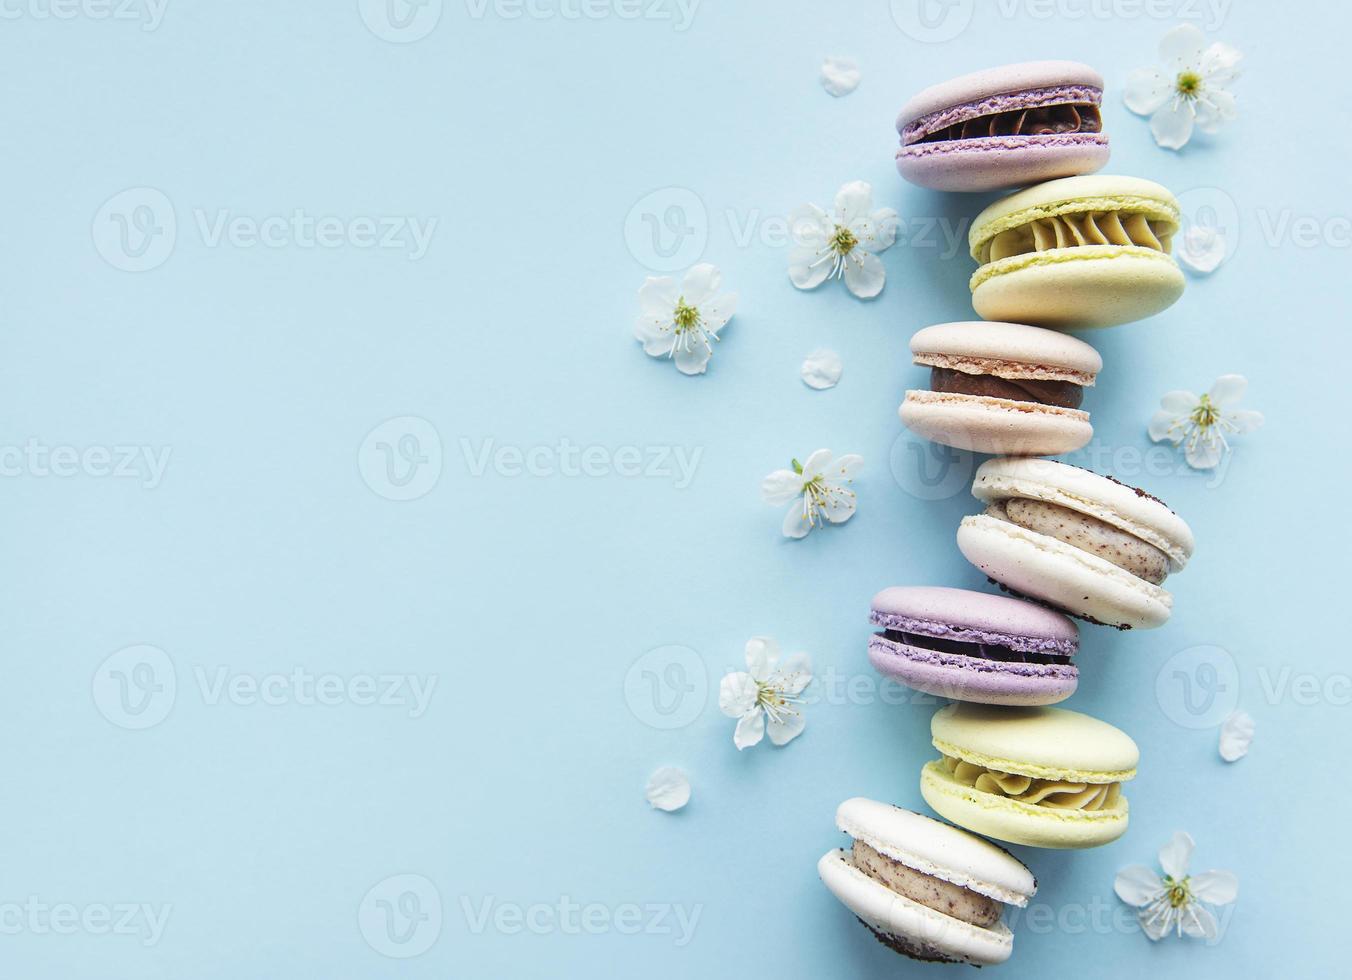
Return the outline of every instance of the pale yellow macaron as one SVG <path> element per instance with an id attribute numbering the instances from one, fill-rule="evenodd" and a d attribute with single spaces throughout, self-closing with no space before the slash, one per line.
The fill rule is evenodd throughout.
<path id="1" fill-rule="evenodd" d="M 1110 724 L 1073 711 L 1047 707 L 1005 707 L 958 702 L 938 711 L 931 722 L 932 742 L 942 755 L 921 770 L 921 792 L 928 804 L 944 818 L 971 831 L 1008 842 L 1046 848 L 1085 848 L 1110 843 L 1127 831 L 1129 810 L 1120 785 L 1135 776 L 1140 753 L 1131 738 Z"/>
<path id="2" fill-rule="evenodd" d="M 1165 187 L 1136 177 L 1089 175 L 1054 180 L 1025 189 L 991 205 L 975 218 L 969 234 L 970 252 L 979 265 L 970 281 L 975 309 L 982 318 L 1063 329 L 1111 326 L 1149 317 L 1171 306 L 1183 294 L 1185 277 L 1171 256 L 1171 243 L 1180 226 L 1179 203 Z"/>

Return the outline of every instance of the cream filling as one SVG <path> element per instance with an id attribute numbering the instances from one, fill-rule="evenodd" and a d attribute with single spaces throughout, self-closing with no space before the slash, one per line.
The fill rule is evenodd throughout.
<path id="1" fill-rule="evenodd" d="M 1121 786 L 1119 782 L 1105 783 L 1089 783 L 1037 778 L 988 768 L 946 755 L 942 759 L 943 767 L 959 783 L 989 793 L 1032 805 L 1064 810 L 1101 811 L 1114 809 L 1120 800 Z"/>
<path id="2" fill-rule="evenodd" d="M 942 913 L 983 928 L 994 925 L 1001 918 L 1000 902 L 964 887 L 917 870 L 893 858 L 883 854 L 862 840 L 855 839 L 850 859 L 857 869 L 897 894 Z"/>
<path id="3" fill-rule="evenodd" d="M 1013 497 L 990 503 L 986 513 L 990 516 L 1051 537 L 1103 559 L 1152 584 L 1161 585 L 1169 574 L 1169 558 L 1164 552 L 1130 533 L 1094 517 L 1057 504 L 1044 501 Z"/>
<path id="4" fill-rule="evenodd" d="M 1090 211 L 1038 217 L 997 234 L 982 244 L 978 257 L 980 264 L 986 264 L 1022 254 L 1082 246 L 1103 245 L 1137 246 L 1168 253 L 1176 224 L 1170 220 L 1152 218 L 1144 213 L 1135 211 Z"/>

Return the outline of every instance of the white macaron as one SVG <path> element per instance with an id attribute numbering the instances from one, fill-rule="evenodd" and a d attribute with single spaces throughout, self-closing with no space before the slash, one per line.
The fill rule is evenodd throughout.
<path id="1" fill-rule="evenodd" d="M 1183 519 L 1152 495 L 1094 472 L 1053 460 L 1002 458 L 988 460 L 977 469 L 972 494 L 988 505 L 985 513 L 963 519 L 956 540 L 963 555 L 992 579 L 1025 596 L 1043 600 L 1083 619 L 1124 629 L 1158 627 L 1170 618 L 1173 596 L 1161 586 L 1167 575 L 1182 570 L 1194 550 L 1193 534 Z"/>
<path id="2" fill-rule="evenodd" d="M 882 942 L 899 953 L 921 960 L 991 965 L 1007 961 L 1012 951 L 1013 934 L 1000 919 L 1002 905 L 1025 906 L 1036 890 L 1036 880 L 1028 868 L 1003 849 L 978 836 L 908 810 L 863 798 L 852 798 L 837 809 L 836 826 L 855 840 L 852 849 L 830 851 L 818 861 L 818 873 L 828 888 Z"/>

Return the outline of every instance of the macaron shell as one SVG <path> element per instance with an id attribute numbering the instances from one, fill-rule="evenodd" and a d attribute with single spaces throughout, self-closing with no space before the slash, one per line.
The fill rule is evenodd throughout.
<path id="1" fill-rule="evenodd" d="M 1006 270 L 991 275 L 980 270 L 975 277 L 989 275 L 973 286 L 973 306 L 981 317 L 994 320 L 1013 320 L 1055 329 L 1084 329 L 1108 327 L 1144 319 L 1171 307 L 1185 291 L 1184 276 L 1170 255 L 1140 246 L 1082 246 L 1029 253 L 1001 260 L 997 265 Z"/>
<path id="2" fill-rule="evenodd" d="M 1020 456 L 1047 456 L 1067 453 L 1083 447 L 1092 439 L 1093 429 L 1087 412 L 988 396 L 910 390 L 898 410 L 901 421 L 916 434 L 939 444 L 988 454 Z"/>
<path id="3" fill-rule="evenodd" d="M 1006 851 L 976 836 L 937 820 L 900 807 L 861 797 L 845 800 L 836 810 L 836 827 L 855 839 L 919 872 L 937 877 L 1003 903 L 1024 906 L 1036 891 L 1036 879 L 1026 866 Z"/>
<path id="4" fill-rule="evenodd" d="M 1071 849 L 1101 846 L 1120 838 L 1128 828 L 1128 806 L 1125 798 L 1120 799 L 1117 807 L 1107 811 L 1060 810 L 1035 806 L 968 787 L 951 778 L 939 760 L 923 766 L 920 782 L 921 793 L 929 806 L 946 819 L 979 834 L 1011 843 L 1053 849 Z"/>
<path id="5" fill-rule="evenodd" d="M 1179 203 L 1166 187 L 1148 179 L 1122 175 L 1084 175 L 1051 181 L 1032 186 L 996 201 L 978 213 L 969 230 L 969 246 L 973 257 L 977 258 L 981 245 L 1000 231 L 1025 223 L 1029 219 L 1067 211 L 1078 213 L 1124 209 L 1144 211 L 1178 224 Z"/>
<path id="6" fill-rule="evenodd" d="M 1150 629 L 1163 625 L 1171 614 L 1172 596 L 1166 590 L 1141 579 L 1111 563 L 1051 537 L 984 514 L 964 518 L 957 532 L 957 544 L 964 557 L 987 575 L 1023 595 L 1046 601 L 1072 614 L 1101 624 L 1124 628 Z"/>
<path id="7" fill-rule="evenodd" d="M 1011 361 L 1024 370 L 1000 376 L 1068 380 L 1085 385 L 1091 385 L 1102 366 L 1102 356 L 1088 343 L 1064 334 L 1025 324 L 1010 322 L 966 321 L 931 325 L 918 331 L 911 337 L 910 348 L 918 364 L 960 365 L 965 362 Z"/>
<path id="8" fill-rule="evenodd" d="M 841 850 L 832 850 L 819 859 L 818 872 L 823 882 L 842 904 L 870 928 L 883 934 L 889 945 L 914 958 L 989 965 L 1005 962 L 1012 952 L 1013 935 L 1003 921 L 989 928 L 983 928 L 943 914 L 899 895 L 855 868 Z"/>
<path id="9" fill-rule="evenodd" d="M 1050 705 L 1064 700 L 1076 691 L 1079 670 L 1071 664 L 1042 664 L 1008 663 L 933 651 L 898 643 L 874 634 L 869 640 L 868 649 L 870 662 L 879 672 L 896 679 L 910 688 L 943 698 L 994 705 Z"/>
<path id="10" fill-rule="evenodd" d="M 1003 189 L 1098 171 L 1108 163 L 1110 152 L 1107 137 L 1101 133 L 1035 137 L 1023 136 L 989 137 L 916 144 L 901 148 L 896 155 L 897 172 L 908 182 L 934 190 L 952 192 L 978 192 Z"/>
<path id="11" fill-rule="evenodd" d="M 970 642 L 996 643 L 1031 652 L 1058 652 L 1072 656 L 1078 647 L 1079 631 L 1073 621 L 1043 606 L 991 593 L 941 586 L 892 586 L 875 593 L 870 604 L 870 622 L 887 627 L 906 620 L 910 625 L 897 627 Z M 925 622 L 935 625 L 934 630 L 924 630 Z"/>
<path id="12" fill-rule="evenodd" d="M 1044 779 L 1099 783 L 1120 782 L 1134 777 L 1140 756 L 1138 745 L 1126 734 L 1107 722 L 1079 712 L 1057 708 L 1002 709 L 970 704 L 953 704 L 938 710 L 931 719 L 932 742 L 941 752 L 989 768 Z"/>
<path id="13" fill-rule="evenodd" d="M 944 109 L 997 95 L 1057 86 L 1087 86 L 1102 90 L 1104 81 L 1100 73 L 1084 63 L 1061 60 L 1042 60 L 1003 65 L 964 74 L 926 88 L 909 100 L 900 112 L 897 121 L 898 131 L 918 118 Z"/>

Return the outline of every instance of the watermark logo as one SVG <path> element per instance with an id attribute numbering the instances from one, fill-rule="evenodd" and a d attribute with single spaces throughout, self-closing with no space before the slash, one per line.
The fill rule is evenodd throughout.
<path id="1" fill-rule="evenodd" d="M 625 242 L 632 256 L 643 266 L 658 272 L 675 272 L 695 264 L 704 253 L 709 233 L 709 218 L 707 208 L 698 194 L 688 188 L 669 186 L 652 191 L 641 198 L 630 208 L 624 223 Z"/>
<path id="2" fill-rule="evenodd" d="M 703 711 L 709 693 L 709 678 L 706 665 L 698 653 L 691 648 L 679 645 L 666 645 L 647 651 L 631 665 L 624 678 L 624 698 L 631 712 L 640 722 L 657 729 L 666 730 L 682 728 L 694 722 Z"/>
<path id="3" fill-rule="evenodd" d="M 372 887 L 361 900 L 357 913 L 359 929 L 367 944 L 380 955 L 396 959 L 409 959 L 423 954 L 436 943 L 442 929 L 442 907 L 440 894 L 434 883 L 423 875 L 401 874 L 386 878 Z"/>
<path id="4" fill-rule="evenodd" d="M 1180 210 L 1180 229 L 1175 241 L 1175 251 L 1185 253 L 1196 244 L 1200 246 L 1208 246 L 1214 241 L 1224 246 L 1219 261 L 1223 262 L 1233 256 L 1239 244 L 1241 228 L 1240 209 L 1232 196 L 1219 187 L 1203 186 L 1180 193 L 1177 198 Z"/>
<path id="5" fill-rule="evenodd" d="M 71 21 L 76 20 L 138 22 L 143 32 L 153 32 L 161 25 L 170 0 L 1 0 L 0 5 L 0 20 L 15 21 L 23 19 L 38 21 Z"/>
<path id="6" fill-rule="evenodd" d="M 372 34 L 383 41 L 399 44 L 413 43 L 426 37 L 437 27 L 443 12 L 443 0 L 358 0 L 358 7 L 363 23 Z"/>
<path id="7" fill-rule="evenodd" d="M 914 40 L 924 43 L 942 43 L 953 39 L 965 31 L 970 24 L 974 13 L 975 0 L 891 0 L 890 7 L 893 20 L 902 31 Z"/>
<path id="8" fill-rule="evenodd" d="M 894 440 L 889 452 L 889 468 L 895 483 L 906 493 L 916 499 L 924 501 L 946 500 L 966 491 L 971 484 L 977 463 L 973 453 L 933 443 L 904 430 Z"/>
<path id="9" fill-rule="evenodd" d="M 143 730 L 157 725 L 167 717 L 175 703 L 177 692 L 177 677 L 173 662 L 163 650 L 149 645 L 134 645 L 114 652 L 101 663 L 93 676 L 92 695 L 97 709 L 111 723 L 128 730 Z"/>
<path id="10" fill-rule="evenodd" d="M 390 419 L 377 426 L 367 434 L 358 451 L 358 467 L 363 480 L 372 491 L 383 498 L 396 501 L 410 501 L 423 497 L 435 487 L 441 476 L 443 465 L 443 450 L 441 438 L 435 426 L 426 419 L 414 416 L 403 416 Z"/>
<path id="11" fill-rule="evenodd" d="M 134 187 L 117 193 L 104 202 L 94 217 L 91 232 L 95 248 L 103 259 L 114 268 L 129 272 L 146 272 L 162 266 L 173 252 L 177 238 L 177 219 L 172 203 L 162 191 L 150 187 Z"/>
<path id="12" fill-rule="evenodd" d="M 1179 651 L 1167 660 L 1157 674 L 1155 688 L 1157 701 L 1166 717 L 1181 727 L 1196 730 L 1213 728 L 1221 724 L 1237 707 L 1240 693 L 1240 677 L 1235 659 L 1226 649 L 1217 646 L 1199 645 Z"/>

